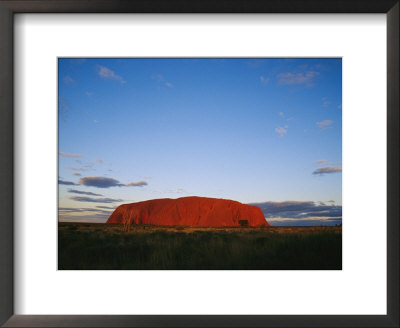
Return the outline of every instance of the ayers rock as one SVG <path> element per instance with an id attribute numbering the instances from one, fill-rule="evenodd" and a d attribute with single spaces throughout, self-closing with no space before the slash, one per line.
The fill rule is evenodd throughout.
<path id="1" fill-rule="evenodd" d="M 122 205 L 118 206 L 108 219 L 106 223 L 118 223 L 123 224 L 128 219 L 133 224 L 148 224 L 164 226 L 176 225 L 195 226 L 210 227 L 239 226 L 244 223 L 249 226 L 269 226 L 261 209 L 255 206 L 248 205 L 232 200 L 198 197 L 184 197 L 176 199 L 157 199 Z"/>

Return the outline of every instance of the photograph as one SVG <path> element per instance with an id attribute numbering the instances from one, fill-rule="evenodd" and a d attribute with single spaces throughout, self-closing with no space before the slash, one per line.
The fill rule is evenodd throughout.
<path id="1" fill-rule="evenodd" d="M 59 57 L 57 62 L 58 150 L 58 228 L 57 270 L 342 270 L 342 59 L 334 57 L 324 58 L 168 58 L 164 57 L 134 58 L 85 58 Z"/>

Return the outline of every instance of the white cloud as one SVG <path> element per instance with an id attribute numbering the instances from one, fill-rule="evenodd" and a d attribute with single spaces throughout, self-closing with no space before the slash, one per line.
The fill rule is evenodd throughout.
<path id="1" fill-rule="evenodd" d="M 283 127 L 275 128 L 275 132 L 277 133 L 279 137 L 284 137 L 282 136 L 286 135 L 287 131 L 287 126 Z"/>
<path id="2" fill-rule="evenodd" d="M 123 84 L 127 82 L 120 76 L 116 74 L 115 73 L 115 72 L 108 68 L 103 66 L 99 66 L 98 71 L 99 76 L 106 79 L 111 79 L 119 81 L 122 85 Z"/>
<path id="3" fill-rule="evenodd" d="M 317 124 L 317 125 L 320 129 L 324 129 L 328 127 L 333 124 L 333 121 L 331 120 L 325 120 L 323 121 L 315 123 Z"/>
<path id="4" fill-rule="evenodd" d="M 63 79 L 64 83 L 67 84 L 71 84 L 75 82 L 70 76 L 65 76 Z"/>
<path id="5" fill-rule="evenodd" d="M 312 174 L 317 175 L 329 174 L 333 173 L 337 173 L 342 172 L 342 168 L 340 167 L 333 167 L 327 166 L 329 167 L 321 167 L 316 169 Z"/>
<path id="6" fill-rule="evenodd" d="M 266 77 L 265 77 L 261 75 L 260 78 L 261 83 L 265 84 L 269 82 L 270 78 Z"/>
<path id="7" fill-rule="evenodd" d="M 173 88 L 173 84 L 165 79 L 162 74 L 155 74 L 157 75 L 152 75 L 151 78 L 156 81 L 160 84 L 164 84 L 165 86 L 169 88 Z"/>
<path id="8" fill-rule="evenodd" d="M 322 100 L 322 106 L 325 107 L 329 106 L 331 103 L 326 97 L 323 97 Z"/>
<path id="9" fill-rule="evenodd" d="M 146 181 L 140 180 L 142 181 L 135 182 L 131 182 L 125 185 L 126 186 L 136 186 L 140 187 L 148 185 Z"/>
<path id="10" fill-rule="evenodd" d="M 63 152 L 59 152 L 60 155 L 64 157 L 70 157 L 75 158 L 82 157 L 85 155 L 81 154 L 76 154 Z"/>
<path id="11" fill-rule="evenodd" d="M 318 76 L 320 72 L 312 71 L 305 71 L 307 72 L 303 72 L 291 73 L 292 72 L 281 73 L 277 75 L 278 80 L 278 84 L 289 85 L 303 84 L 307 86 L 311 86 L 314 85 L 314 78 Z"/>

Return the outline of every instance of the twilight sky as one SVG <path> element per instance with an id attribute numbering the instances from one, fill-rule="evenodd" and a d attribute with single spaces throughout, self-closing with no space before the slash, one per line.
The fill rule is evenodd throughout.
<path id="1" fill-rule="evenodd" d="M 63 58 L 58 61 L 59 119 L 59 221 L 104 222 L 119 204 L 158 198 L 176 198 L 190 195 L 231 199 L 259 206 L 271 225 L 301 225 L 340 224 L 342 216 L 342 99 L 342 59 L 79 59 Z"/>

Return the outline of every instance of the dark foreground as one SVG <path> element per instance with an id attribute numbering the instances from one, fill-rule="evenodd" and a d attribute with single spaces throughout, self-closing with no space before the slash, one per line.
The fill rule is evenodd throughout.
<path id="1" fill-rule="evenodd" d="M 277 227 L 255 228 L 212 228 L 133 226 L 129 232 L 124 232 L 121 225 L 70 223 L 59 223 L 58 242 L 58 269 L 63 270 L 127 270 L 131 269 L 158 270 L 263 270 L 342 270 L 342 227 Z"/>

